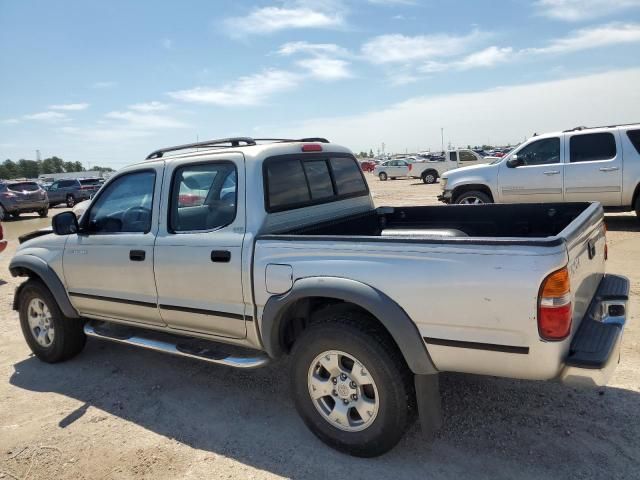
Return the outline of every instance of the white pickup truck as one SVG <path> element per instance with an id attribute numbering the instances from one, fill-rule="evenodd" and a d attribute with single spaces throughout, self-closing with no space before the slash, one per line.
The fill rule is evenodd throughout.
<path id="1" fill-rule="evenodd" d="M 581 127 L 532 137 L 508 155 L 489 164 L 476 167 L 449 171 L 440 181 L 443 191 L 440 200 L 446 203 L 520 203 L 598 201 L 608 210 L 629 211 L 635 210 L 640 216 L 640 124 L 590 128 Z"/>
<path id="2" fill-rule="evenodd" d="M 101 188 L 80 220 L 70 211 L 53 218 L 53 233 L 38 232 L 22 243 L 10 264 L 10 273 L 27 279 L 16 291 L 14 303 L 26 342 L 37 357 L 52 364 L 79 354 L 89 336 L 237 368 L 257 368 L 288 354 L 292 357 L 282 375 L 288 377 L 297 410 L 312 432 L 332 447 L 357 456 L 376 456 L 396 445 L 417 410 L 424 430 L 432 433 L 441 423 L 438 372 L 451 371 L 539 380 L 559 380 L 576 384 L 605 385 L 618 362 L 621 338 L 626 319 L 629 284 L 624 277 L 604 273 L 607 251 L 602 207 L 596 203 L 525 205 L 374 207 L 367 184 L 351 151 L 322 139 L 262 141 L 249 138 L 232 138 L 168 148 L 153 152 L 145 161 L 120 170 Z"/>

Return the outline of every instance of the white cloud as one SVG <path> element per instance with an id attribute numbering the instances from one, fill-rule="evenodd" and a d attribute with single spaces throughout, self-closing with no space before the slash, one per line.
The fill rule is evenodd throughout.
<path id="1" fill-rule="evenodd" d="M 99 81 L 92 84 L 91 87 L 97 89 L 101 89 L 112 88 L 116 86 L 117 86 L 117 82 L 111 81 Z"/>
<path id="2" fill-rule="evenodd" d="M 12 124 L 16 124 L 20 123 L 20 120 L 16 118 L 11 118 L 3 120 L 2 121 L 1 123 L 9 125 Z"/>
<path id="3" fill-rule="evenodd" d="M 578 30 L 565 37 L 554 40 L 544 47 L 536 48 L 532 48 L 521 50 L 525 54 L 559 54 L 570 53 L 594 48 L 614 45 L 619 44 L 640 42 L 640 24 L 636 23 L 612 23 L 604 25 L 598 26 Z"/>
<path id="4" fill-rule="evenodd" d="M 290 56 L 299 53 L 314 55 L 324 55 L 347 56 L 348 54 L 347 50 L 335 44 L 328 43 L 324 44 L 314 44 L 304 41 L 299 41 L 295 42 L 289 42 L 284 44 L 278 49 L 277 54 L 284 56 Z"/>
<path id="5" fill-rule="evenodd" d="M 329 81 L 343 79 L 353 77 L 348 68 L 349 63 L 343 60 L 322 57 L 299 60 L 296 64 L 308 70 L 309 75 L 320 80 Z"/>
<path id="6" fill-rule="evenodd" d="M 416 0 L 368 0 L 368 4 L 369 3 L 376 5 L 392 6 L 405 5 L 414 5 L 416 4 Z"/>
<path id="7" fill-rule="evenodd" d="M 241 77 L 235 81 L 217 88 L 209 87 L 196 87 L 191 89 L 169 92 L 170 96 L 177 100 L 194 103 L 227 106 L 249 106 L 262 104 L 270 95 L 295 87 L 301 81 L 301 76 L 288 71 L 271 69 L 257 74 Z"/>
<path id="8" fill-rule="evenodd" d="M 405 63 L 446 57 L 463 53 L 487 36 L 483 33 L 476 30 L 467 35 L 459 36 L 444 34 L 438 34 L 415 36 L 410 37 L 400 34 L 392 34 L 377 36 L 364 43 L 361 50 L 365 60 L 375 64 L 396 63 Z"/>
<path id="9" fill-rule="evenodd" d="M 313 8 L 302 4 L 290 7 L 278 7 L 272 6 L 255 9 L 247 15 L 225 19 L 225 24 L 231 36 L 237 36 L 257 34 L 265 34 L 287 29 L 332 28 L 341 27 L 344 23 L 344 18 L 339 8 L 332 11 L 327 9 Z"/>
<path id="10" fill-rule="evenodd" d="M 535 5 L 540 15 L 559 20 L 572 22 L 586 20 L 614 14 L 635 7 L 640 7 L 640 0 L 538 0 Z"/>
<path id="11" fill-rule="evenodd" d="M 511 47 L 503 47 L 492 46 L 468 55 L 458 60 L 450 62 L 428 62 L 420 67 L 420 71 L 427 73 L 431 73 L 443 71 L 451 69 L 460 70 L 466 70 L 475 68 L 492 67 L 508 61 L 512 59 L 514 51 Z"/>
<path id="12" fill-rule="evenodd" d="M 88 103 L 74 103 L 70 104 L 62 104 L 50 105 L 48 108 L 52 110 L 75 111 L 79 111 L 87 109 L 91 105 Z"/>
<path id="13" fill-rule="evenodd" d="M 55 121 L 64 121 L 68 120 L 67 115 L 63 113 L 52 111 L 43 111 L 45 112 L 40 112 L 32 114 L 25 115 L 21 118 L 28 120 L 44 121 L 46 122 Z"/>
<path id="14" fill-rule="evenodd" d="M 640 83 L 640 68 L 636 68 L 538 83 L 508 86 L 469 93 L 410 98 L 401 103 L 374 112 L 357 112 L 351 115 L 314 119 L 285 126 L 278 130 L 271 127 L 270 131 L 278 135 L 293 137 L 304 136 L 312 132 L 347 146 L 357 151 L 377 146 L 382 142 L 388 143 L 388 151 L 402 151 L 419 145 L 424 148 L 440 148 L 440 128 L 444 127 L 445 141 L 458 145 L 514 142 L 532 134 L 559 130 L 581 125 L 604 125 L 637 121 L 637 114 L 640 103 L 640 89 L 629 88 Z"/>
<path id="15" fill-rule="evenodd" d="M 141 113 L 129 111 L 113 111 L 105 114 L 105 118 L 112 120 L 116 120 L 125 123 L 128 128 L 139 129 L 143 130 L 148 129 L 152 130 L 156 129 L 173 128 L 183 128 L 189 126 L 181 121 L 168 116 L 145 113 Z"/>
<path id="16" fill-rule="evenodd" d="M 127 108 L 139 112 L 145 112 L 143 113 L 151 112 L 167 110 L 169 107 L 169 105 L 158 101 L 150 101 L 152 102 L 140 103 L 131 105 Z"/>

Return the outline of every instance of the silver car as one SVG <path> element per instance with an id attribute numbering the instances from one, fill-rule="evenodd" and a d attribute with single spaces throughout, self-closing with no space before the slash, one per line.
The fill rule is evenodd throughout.
<path id="1" fill-rule="evenodd" d="M 22 213 L 37 212 L 41 218 L 48 216 L 49 201 L 47 193 L 38 183 L 31 181 L 19 181 L 17 182 L 6 182 L 0 183 L 0 220 L 5 220 L 9 215 L 15 219 Z"/>

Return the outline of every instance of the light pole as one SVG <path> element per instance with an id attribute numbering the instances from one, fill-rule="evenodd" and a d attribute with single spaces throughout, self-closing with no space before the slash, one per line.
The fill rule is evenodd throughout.
<path id="1" fill-rule="evenodd" d="M 441 144 L 442 152 L 444 152 L 444 141 L 443 130 L 444 130 L 442 126 L 441 128 Z"/>

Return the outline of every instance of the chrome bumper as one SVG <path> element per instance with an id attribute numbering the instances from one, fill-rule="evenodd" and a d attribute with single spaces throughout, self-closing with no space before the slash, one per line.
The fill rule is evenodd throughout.
<path id="1" fill-rule="evenodd" d="M 628 311 L 629 282 L 627 278 L 615 275 L 606 275 L 602 280 L 590 307 L 572 341 L 569 353 L 565 361 L 565 366 L 560 375 L 560 381 L 571 385 L 602 386 L 607 384 L 620 360 L 620 347 Z"/>

